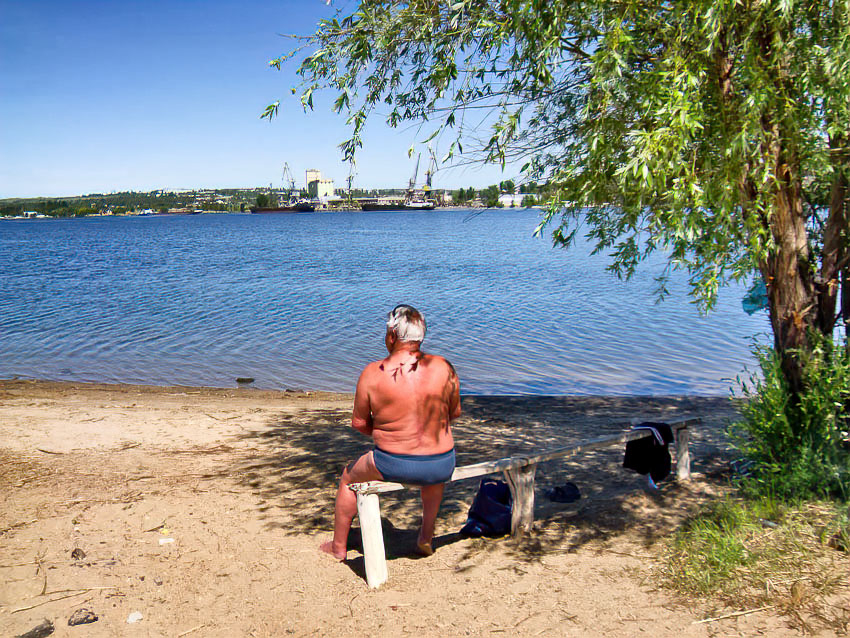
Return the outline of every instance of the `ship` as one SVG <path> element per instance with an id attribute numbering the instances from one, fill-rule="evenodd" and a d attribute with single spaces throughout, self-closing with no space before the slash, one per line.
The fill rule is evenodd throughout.
<path id="1" fill-rule="evenodd" d="M 435 171 L 436 162 L 432 153 L 432 162 L 426 174 L 426 184 L 420 191 L 415 188 L 421 154 L 417 158 L 417 160 L 413 175 L 409 181 L 407 192 L 404 197 L 380 197 L 376 199 L 361 200 L 361 207 L 363 211 L 394 211 L 417 210 L 435 210 L 436 202 L 428 197 L 431 191 L 431 184 L 432 176 Z"/>
<path id="2" fill-rule="evenodd" d="M 436 205 L 433 200 L 400 198 L 382 197 L 375 200 L 368 201 L 360 203 L 363 211 L 392 211 L 415 210 L 434 210 Z"/>
<path id="3" fill-rule="evenodd" d="M 316 207 L 313 203 L 307 200 L 290 200 L 288 204 L 272 207 L 253 207 L 249 210 L 252 214 L 275 213 L 300 212 L 314 212 Z"/>
<path id="4" fill-rule="evenodd" d="M 310 200 L 299 198 L 295 195 L 295 181 L 290 169 L 288 163 L 284 163 L 283 174 L 283 181 L 288 184 L 288 188 L 286 192 L 286 199 L 280 198 L 278 205 L 265 207 L 251 207 L 249 211 L 253 214 L 279 213 L 302 212 L 314 212 L 316 209 L 316 204 Z"/>
<path id="5" fill-rule="evenodd" d="M 171 208 L 166 211 L 159 211 L 152 213 L 155 215 L 169 215 L 167 216 L 176 215 L 197 215 L 203 213 L 203 210 L 199 209 L 189 208 Z"/>

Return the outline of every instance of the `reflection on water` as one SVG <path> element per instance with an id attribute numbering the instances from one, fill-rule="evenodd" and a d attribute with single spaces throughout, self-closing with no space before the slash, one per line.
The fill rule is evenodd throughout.
<path id="1" fill-rule="evenodd" d="M 256 387 L 352 391 L 362 365 L 383 355 L 383 316 L 400 301 L 420 307 L 430 324 L 425 349 L 448 356 L 458 370 L 464 393 L 505 394 L 725 394 L 732 378 L 750 363 L 749 338 L 768 332 L 765 315 L 747 316 L 741 309 L 742 288 L 723 290 L 717 311 L 703 318 L 687 300 L 684 275 L 671 282 L 671 297 L 656 306 L 653 276 L 660 271 L 660 262 L 650 263 L 629 283 L 604 273 L 605 256 L 590 257 L 584 245 L 566 252 L 530 235 L 539 219 L 535 211 L 489 211 L 472 217 L 461 211 L 432 212 L 198 216 L 14 221 L 0 222 L 0 375 L 87 381 L 234 386 L 236 377 L 254 377 Z"/>

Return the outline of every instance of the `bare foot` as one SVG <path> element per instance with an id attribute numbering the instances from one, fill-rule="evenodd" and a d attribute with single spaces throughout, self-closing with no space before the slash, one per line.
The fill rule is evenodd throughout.
<path id="1" fill-rule="evenodd" d="M 431 543 L 427 543 L 420 541 L 418 541 L 416 546 L 415 553 L 421 556 L 427 557 L 433 555 L 434 553 Z"/>
<path id="2" fill-rule="evenodd" d="M 331 556 L 339 561 L 344 561 L 347 556 L 347 551 L 344 551 L 340 554 L 333 550 L 333 541 L 328 541 L 321 544 L 319 550 Z"/>

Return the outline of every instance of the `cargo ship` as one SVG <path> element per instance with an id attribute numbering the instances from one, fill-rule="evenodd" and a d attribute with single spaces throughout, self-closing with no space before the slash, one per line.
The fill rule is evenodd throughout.
<path id="1" fill-rule="evenodd" d="M 288 163 L 284 163 L 282 179 L 288 187 L 285 192 L 287 199 L 284 201 L 279 201 L 278 205 L 263 207 L 258 206 L 249 208 L 252 214 L 303 212 L 313 212 L 317 209 L 315 202 L 302 198 L 296 197 L 295 181 L 290 169 Z"/>
<path id="2" fill-rule="evenodd" d="M 410 199 L 390 198 L 386 197 L 371 201 L 365 201 L 361 202 L 361 207 L 363 211 L 393 211 L 416 210 L 434 210 L 435 206 L 434 200 L 416 199 Z"/>
<path id="3" fill-rule="evenodd" d="M 292 200 L 288 204 L 272 207 L 252 207 L 249 211 L 253 214 L 276 213 L 299 212 L 314 212 L 316 207 L 314 203 L 304 200 Z"/>
<path id="4" fill-rule="evenodd" d="M 421 154 L 417 158 L 417 160 L 413 175 L 409 182 L 406 197 L 380 197 L 376 199 L 360 200 L 362 211 L 394 211 L 417 210 L 434 210 L 436 206 L 435 201 L 428 198 L 432 187 L 431 182 L 433 173 L 435 172 L 436 162 L 432 153 L 432 162 L 426 174 L 426 183 L 423 189 L 416 190 L 416 184 Z"/>

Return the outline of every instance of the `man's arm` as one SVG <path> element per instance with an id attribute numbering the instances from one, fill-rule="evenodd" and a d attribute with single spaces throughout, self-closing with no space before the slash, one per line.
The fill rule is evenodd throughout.
<path id="1" fill-rule="evenodd" d="M 358 431 L 366 435 L 371 436 L 373 429 L 373 425 L 370 402 L 367 387 L 367 368 L 360 376 L 356 388 L 352 418 L 352 427 Z"/>
<path id="2" fill-rule="evenodd" d="M 458 418 L 461 414 L 461 408 L 459 390 L 459 379 L 451 363 L 446 360 L 449 370 L 449 377 L 448 381 L 449 387 L 449 421 Z"/>

